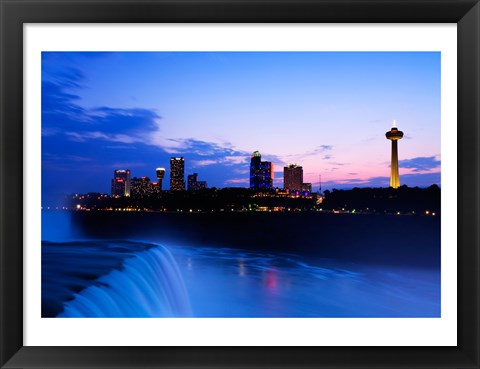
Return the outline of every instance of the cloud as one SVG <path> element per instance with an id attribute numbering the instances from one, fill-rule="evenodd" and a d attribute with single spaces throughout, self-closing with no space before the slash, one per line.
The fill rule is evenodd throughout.
<path id="1" fill-rule="evenodd" d="M 203 156 L 213 156 L 219 153 L 225 155 L 236 156 L 240 154 L 247 157 L 249 153 L 237 150 L 229 143 L 221 143 L 206 141 L 190 138 L 167 138 L 158 130 L 148 137 L 145 143 L 155 146 L 160 147 L 167 152 L 173 154 L 178 154 L 187 151 L 196 155 Z"/>
<path id="2" fill-rule="evenodd" d="M 286 160 L 284 163 L 288 162 L 290 163 L 295 162 L 299 162 L 310 156 L 316 156 L 325 152 L 333 150 L 334 146 L 332 145 L 324 144 L 319 146 L 318 146 L 312 150 L 310 150 L 300 154 L 294 154 L 283 156 Z M 332 158 L 332 156 L 328 154 L 325 154 L 322 158 L 327 160 Z"/>
<path id="3" fill-rule="evenodd" d="M 107 138 L 107 135 L 104 134 L 100 132 L 88 132 L 84 133 L 70 132 L 65 132 L 65 135 L 71 137 L 72 140 L 78 142 L 84 142 L 89 139 L 103 138 Z"/>
<path id="4" fill-rule="evenodd" d="M 54 128 L 46 128 L 42 127 L 41 131 L 41 135 L 44 136 L 53 136 L 59 134 L 59 130 Z"/>
<path id="5" fill-rule="evenodd" d="M 417 157 L 409 159 L 401 160 L 399 162 L 399 168 L 405 168 L 410 169 L 414 172 L 421 172 L 430 171 L 436 169 L 440 167 L 441 161 L 437 160 L 435 156 L 429 157 Z"/>
<path id="6" fill-rule="evenodd" d="M 84 115 L 84 109 L 79 106 L 76 102 L 80 99 L 79 95 L 74 94 L 66 91 L 70 88 L 71 84 L 68 80 L 62 85 L 53 82 L 43 81 L 42 84 L 42 95 L 41 99 L 42 113 L 42 118 L 47 117 L 50 115 L 56 115 L 60 114 L 70 119 L 81 119 Z"/>
<path id="7" fill-rule="evenodd" d="M 86 80 L 86 76 L 81 69 L 71 66 L 61 65 L 61 66 L 54 62 L 54 66 L 52 66 L 51 61 L 48 57 L 47 53 L 42 53 L 42 81 L 46 81 L 51 82 L 55 84 L 59 84 L 63 86 L 77 88 L 83 86 Z"/>
<path id="8" fill-rule="evenodd" d="M 304 159 L 304 157 L 313 156 L 329 151 L 333 150 L 334 146 L 332 145 L 321 145 L 312 150 L 308 151 L 301 155 Z"/>
<path id="9" fill-rule="evenodd" d="M 68 155 L 67 154 L 66 159 L 69 160 L 76 162 L 88 162 L 92 161 L 92 159 L 88 157 L 78 156 L 72 155 Z M 65 158 L 62 159 L 65 160 Z"/>
<path id="10" fill-rule="evenodd" d="M 225 184 L 247 184 L 249 183 L 249 179 L 247 178 L 235 178 L 231 179 L 225 180 Z"/>
<path id="11" fill-rule="evenodd" d="M 194 168 L 195 167 L 200 167 L 217 164 L 220 162 L 217 160 L 211 160 L 206 159 L 208 160 L 192 160 L 191 162 Z"/>
<path id="12" fill-rule="evenodd" d="M 321 145 L 314 151 L 319 152 L 329 151 L 332 150 L 334 146 L 332 145 Z"/>
<path id="13" fill-rule="evenodd" d="M 134 149 L 134 147 L 130 145 L 108 145 L 104 147 L 107 149 L 123 150 L 128 149 Z"/>
<path id="14" fill-rule="evenodd" d="M 151 133 L 159 130 L 159 121 L 161 117 L 153 109 L 135 108 L 117 108 L 102 106 L 103 107 L 85 108 L 79 105 L 80 97 L 76 92 L 81 90 L 86 79 L 81 71 L 66 68 L 53 74 L 46 72 L 46 76 L 42 76 L 42 132 L 42 136 L 66 135 L 68 139 L 80 142 L 91 140 L 100 140 L 125 143 L 142 142 Z"/>
<path id="15" fill-rule="evenodd" d="M 249 174 L 249 169 L 236 168 L 232 170 L 233 173 L 240 174 Z"/>
<path id="16" fill-rule="evenodd" d="M 405 174 L 400 176 L 400 180 L 401 184 L 405 184 L 411 187 L 417 186 L 422 187 L 426 187 L 434 184 L 441 185 L 441 172 L 431 172 L 433 173 Z"/>
<path id="17" fill-rule="evenodd" d="M 109 131 L 132 129 L 139 128 L 153 131 L 158 129 L 158 120 L 162 118 L 154 110 L 141 108 L 121 108 L 99 107 L 88 110 L 89 115 L 94 122 L 99 125 L 103 125 L 109 129 Z"/>
<path id="18" fill-rule="evenodd" d="M 81 133 L 73 132 L 65 132 L 65 135 L 70 137 L 73 141 L 80 142 L 84 142 L 91 139 L 102 139 L 107 141 L 123 143 L 127 144 L 128 143 L 143 142 L 142 138 L 127 135 L 125 134 L 108 134 L 96 131 Z"/>
<path id="19" fill-rule="evenodd" d="M 247 164 L 247 162 L 248 156 L 242 154 L 238 156 L 226 156 L 218 157 L 213 159 L 193 160 L 192 161 L 193 166 L 200 167 L 209 165 L 220 164 L 227 166 L 232 166 L 240 164 Z"/>
<path id="20" fill-rule="evenodd" d="M 248 162 L 248 157 L 246 156 L 240 155 L 242 156 L 226 156 L 223 161 L 223 164 L 230 166 L 241 164 L 247 164 Z"/>
<path id="21" fill-rule="evenodd" d="M 63 161 L 84 162 L 88 162 L 92 161 L 92 158 L 83 156 L 75 155 L 61 155 L 53 154 L 48 152 L 44 152 L 43 155 L 43 160 L 46 161 Z"/>

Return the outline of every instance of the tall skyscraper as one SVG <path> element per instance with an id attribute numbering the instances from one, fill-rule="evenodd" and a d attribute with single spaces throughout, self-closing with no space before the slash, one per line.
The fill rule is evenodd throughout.
<path id="1" fill-rule="evenodd" d="M 291 191 L 301 191 L 303 187 L 303 167 L 295 164 L 290 164 L 284 168 L 284 189 Z"/>
<path id="2" fill-rule="evenodd" d="M 112 178 L 111 194 L 115 196 L 130 196 L 130 176 L 131 172 L 127 169 L 128 170 L 115 170 L 113 180 Z"/>
<path id="3" fill-rule="evenodd" d="M 162 190 L 162 185 L 165 174 L 165 168 L 156 168 L 157 181 L 157 185 L 160 191 Z"/>
<path id="4" fill-rule="evenodd" d="M 402 139 L 403 135 L 403 132 L 398 130 L 396 125 L 396 121 L 394 120 L 391 130 L 385 133 L 387 139 L 392 141 L 391 152 L 391 168 L 390 183 L 390 187 L 395 188 L 400 187 L 400 183 L 398 161 L 398 140 Z"/>
<path id="5" fill-rule="evenodd" d="M 251 156 L 250 171 L 250 188 L 258 190 L 259 189 L 271 189 L 273 186 L 274 170 L 273 163 L 264 161 L 261 161 L 261 155 L 259 151 L 255 151 Z"/>
<path id="6" fill-rule="evenodd" d="M 170 190 L 175 191 L 181 191 L 185 190 L 184 167 L 184 157 L 170 157 Z"/>

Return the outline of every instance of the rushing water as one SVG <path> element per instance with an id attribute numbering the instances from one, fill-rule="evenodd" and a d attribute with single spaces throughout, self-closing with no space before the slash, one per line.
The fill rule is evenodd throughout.
<path id="1" fill-rule="evenodd" d="M 115 240 L 117 241 L 89 241 L 54 243 L 42 242 L 42 303 L 43 316 L 76 317 L 182 317 L 192 316 L 187 292 L 184 285 L 182 276 L 173 257 L 167 249 L 159 245 L 145 243 Z"/>
<path id="2" fill-rule="evenodd" d="M 324 259 L 309 261 L 298 255 L 257 253 L 244 250 L 230 249 L 179 247 L 170 246 L 170 249 L 177 260 L 190 296 L 194 315 L 198 317 L 431 317 L 440 315 L 439 294 L 439 273 L 431 270 L 413 269 L 356 264 Z"/>
<path id="3" fill-rule="evenodd" d="M 332 258 L 301 252 L 267 252 L 248 245 L 244 248 L 210 246 L 192 243 L 166 241 L 151 234 L 146 241 L 137 236 L 134 240 L 90 239 L 72 231 L 69 214 L 60 212 L 44 215 L 42 226 L 42 316 L 75 317 L 440 317 L 440 268 L 398 265 Z"/>

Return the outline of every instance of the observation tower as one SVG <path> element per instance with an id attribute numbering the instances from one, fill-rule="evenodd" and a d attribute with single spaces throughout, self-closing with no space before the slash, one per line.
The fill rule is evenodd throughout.
<path id="1" fill-rule="evenodd" d="M 397 189 L 396 188 L 400 187 L 400 183 L 398 163 L 398 140 L 402 139 L 403 135 L 403 132 L 398 130 L 395 119 L 394 121 L 391 130 L 385 133 L 387 139 L 392 141 L 391 158 L 391 168 L 390 183 L 390 187 Z"/>
<path id="2" fill-rule="evenodd" d="M 156 168 L 157 181 L 157 185 L 159 188 L 161 192 L 162 189 L 162 184 L 165 174 L 165 168 Z"/>

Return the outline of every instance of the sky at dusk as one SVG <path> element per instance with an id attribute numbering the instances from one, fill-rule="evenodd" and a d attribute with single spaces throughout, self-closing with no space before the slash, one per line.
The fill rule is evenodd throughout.
<path id="1" fill-rule="evenodd" d="M 409 186 L 427 186 L 440 183 L 440 53 L 430 52 L 131 52 L 43 52 L 42 57 L 42 196 L 46 202 L 66 194 L 94 192 L 109 193 L 114 169 L 130 169 L 133 177 L 148 176 L 155 182 L 155 167 L 166 167 L 163 189 L 169 188 L 169 157 L 182 155 L 185 159 L 185 175 L 198 172 L 198 180 L 207 181 L 209 187 L 248 187 L 250 154 L 256 150 L 260 151 L 263 160 L 273 161 L 275 170 L 274 186 L 283 187 L 283 166 L 294 163 L 304 166 L 304 182 L 311 182 L 317 191 L 321 174 L 322 189 L 362 187 L 388 187 L 391 143 L 384 137 L 395 119 L 404 136 L 399 143 L 400 182 Z"/>

